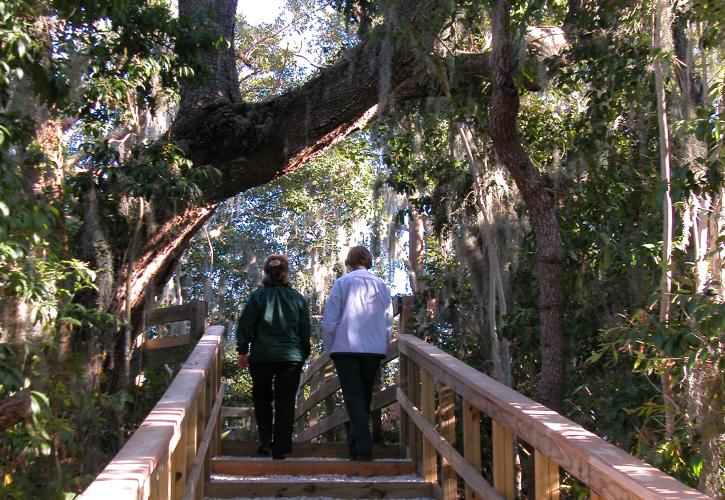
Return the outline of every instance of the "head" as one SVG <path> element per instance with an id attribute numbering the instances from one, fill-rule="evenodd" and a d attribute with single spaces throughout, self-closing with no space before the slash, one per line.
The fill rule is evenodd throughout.
<path id="1" fill-rule="evenodd" d="M 357 246 L 350 249 L 344 264 L 354 270 L 361 266 L 369 270 L 372 266 L 372 256 L 368 249 L 363 246 Z"/>
<path id="2" fill-rule="evenodd" d="M 267 257 L 263 266 L 264 275 L 262 281 L 266 285 L 274 285 L 276 284 L 289 285 L 289 265 L 288 260 L 284 255 L 276 254 L 272 254 Z"/>

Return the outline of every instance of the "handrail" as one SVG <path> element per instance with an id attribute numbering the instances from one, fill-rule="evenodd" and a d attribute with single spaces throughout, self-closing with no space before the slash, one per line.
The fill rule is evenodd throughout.
<path id="1" fill-rule="evenodd" d="M 221 345 L 224 326 L 209 326 L 163 396 L 125 445 L 80 497 L 85 500 L 136 499 L 179 499 L 183 494 L 203 432 L 212 413 L 220 380 L 221 368 Z M 214 441 L 210 453 L 217 453 L 218 443 Z M 198 487 L 203 488 L 203 480 Z"/>
<path id="2" fill-rule="evenodd" d="M 327 381 L 317 382 L 321 385 L 315 384 L 315 375 L 323 371 L 332 361 L 327 353 L 323 353 L 315 359 L 301 377 L 295 412 L 295 420 L 299 420 L 307 413 L 315 410 L 316 406 L 335 394 L 340 388 L 339 380 L 335 377 Z M 295 442 L 307 442 L 343 424 L 349 420 L 346 409 L 342 407 L 331 414 L 307 427 L 295 435 Z M 379 388 L 374 392 L 371 404 L 371 411 L 379 410 L 388 406 L 395 402 L 397 393 L 394 386 Z M 398 357 L 398 346 L 397 341 L 393 341 L 388 346 L 385 359 L 382 360 L 381 365 L 388 363 Z M 307 383 L 312 384 L 311 394 L 305 398 L 304 387 Z"/>
<path id="3" fill-rule="evenodd" d="M 592 489 L 592 498 L 693 499 L 710 498 L 617 448 L 570 420 L 507 387 L 437 348 L 411 335 L 401 334 L 399 338 L 401 376 L 398 399 L 410 422 L 424 435 L 425 439 L 417 437 L 414 430 L 409 431 L 408 444 L 421 463 L 421 468 L 429 481 L 436 483 L 436 451 L 441 454 L 445 465 L 450 465 L 463 477 L 469 487 L 468 472 L 456 467 L 462 456 L 441 444 L 442 437 L 434 427 L 435 415 L 433 408 L 435 381 L 441 385 L 439 400 L 451 398 L 443 393 L 452 390 L 464 399 L 464 454 L 470 459 L 477 453 L 480 461 L 480 439 L 466 439 L 466 424 L 471 421 L 479 429 L 480 410 L 494 420 L 494 487 L 502 498 L 513 498 L 513 434 L 536 448 L 536 498 L 558 498 L 558 466 L 562 467 Z M 479 482 L 473 489 L 486 498 L 492 495 Z M 412 440 L 422 441 L 422 448 Z M 480 463 L 474 465 L 480 470 Z"/>

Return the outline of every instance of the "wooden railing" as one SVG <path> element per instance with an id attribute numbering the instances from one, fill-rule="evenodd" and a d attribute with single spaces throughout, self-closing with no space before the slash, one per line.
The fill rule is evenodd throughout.
<path id="1" fill-rule="evenodd" d="M 317 358 L 303 374 L 300 383 L 295 411 L 295 420 L 300 422 L 300 430 L 293 439 L 297 442 L 308 442 L 323 434 L 348 421 L 349 417 L 344 406 L 331 404 L 329 399 L 341 388 L 339 382 L 332 369 L 332 361 L 326 352 Z M 395 384 L 385 387 L 376 387 L 372 397 L 371 411 L 379 410 L 388 406 L 396 401 L 397 391 Z M 398 357 L 397 341 L 389 345 L 386 357 L 380 365 L 383 366 Z M 324 413 L 317 410 L 320 404 L 325 404 L 326 417 L 318 419 L 318 415 Z M 309 395 L 305 396 L 305 388 L 309 384 Z"/>
<path id="2" fill-rule="evenodd" d="M 397 398 L 401 408 L 401 426 L 404 443 L 410 454 L 419 464 L 420 473 L 431 483 L 438 484 L 437 454 L 441 459 L 440 497 L 456 498 L 456 475 L 465 482 L 466 498 L 514 499 L 514 437 L 521 439 L 535 448 L 535 499 L 555 499 L 559 497 L 559 467 L 563 468 L 590 488 L 592 499 L 708 499 L 704 495 L 608 443 L 570 420 L 503 385 L 448 354 L 412 335 L 399 335 L 400 366 Z M 481 474 L 481 449 L 482 443 L 493 447 L 493 486 Z M 455 449 L 456 423 L 456 394 L 460 398 L 463 433 L 463 456 Z M 492 419 L 492 435 L 489 440 L 480 436 L 481 411 Z"/>
<path id="3" fill-rule="evenodd" d="M 223 326 L 209 326 L 161 399 L 125 445 L 82 495 L 82 499 L 110 500 L 115 498 L 132 499 L 183 499 L 202 498 L 205 481 L 209 478 L 211 456 L 217 455 L 220 445 L 219 422 L 223 388 L 220 383 Z"/>

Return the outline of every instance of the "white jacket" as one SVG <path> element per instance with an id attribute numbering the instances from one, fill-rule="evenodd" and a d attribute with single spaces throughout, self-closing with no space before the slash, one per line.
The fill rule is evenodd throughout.
<path id="1" fill-rule="evenodd" d="M 388 287 L 382 280 L 365 269 L 357 269 L 337 279 L 326 302 L 322 324 L 324 350 L 330 354 L 339 353 L 360 353 L 385 355 L 390 340 L 393 316 L 391 298 Z"/>

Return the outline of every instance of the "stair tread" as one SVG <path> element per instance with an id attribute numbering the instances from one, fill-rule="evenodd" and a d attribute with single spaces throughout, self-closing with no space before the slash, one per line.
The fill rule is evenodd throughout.
<path id="1" fill-rule="evenodd" d="M 284 474 L 309 476 L 330 473 L 335 474 L 369 476 L 390 475 L 401 475 L 415 472 L 415 463 L 407 459 L 378 459 L 367 462 L 344 459 L 331 459 L 322 457 L 294 458 L 289 458 L 285 460 L 274 460 L 268 457 L 229 457 L 219 456 L 213 458 L 211 462 L 211 473 L 253 476 L 285 475 Z"/>
<path id="2" fill-rule="evenodd" d="M 255 484 L 264 483 L 302 483 L 319 482 L 323 483 L 332 482 L 371 483 L 381 483 L 385 482 L 398 483 L 425 483 L 424 479 L 420 476 L 416 474 L 394 475 L 367 476 L 336 474 L 324 474 L 300 476 L 298 475 L 291 475 L 273 474 L 262 476 L 251 476 L 215 473 L 210 476 L 211 482 L 234 482 L 245 483 L 254 482 Z"/>

